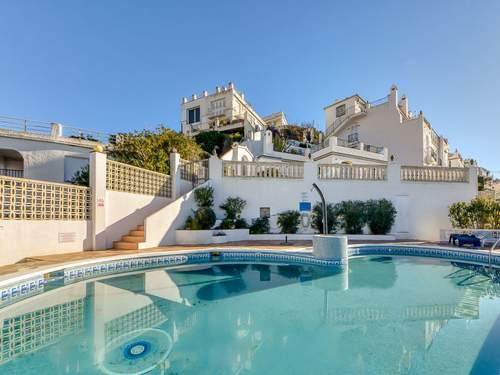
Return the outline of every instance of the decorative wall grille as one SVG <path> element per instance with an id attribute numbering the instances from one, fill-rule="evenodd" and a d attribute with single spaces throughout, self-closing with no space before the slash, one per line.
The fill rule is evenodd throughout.
<path id="1" fill-rule="evenodd" d="M 91 202 L 90 188 L 86 187 L 69 184 L 63 184 L 27 179 L 0 176 L 0 220 L 91 220 L 91 210 L 90 206 Z"/>
<path id="2" fill-rule="evenodd" d="M 401 181 L 420 182 L 469 182 L 469 168 L 457 168 L 435 167 L 406 166 L 405 166 L 401 166 Z"/>
<path id="3" fill-rule="evenodd" d="M 252 177 L 274 179 L 303 179 L 304 175 L 304 167 L 302 163 L 287 163 L 253 162 L 227 161 L 223 161 L 223 177 Z"/>
<path id="4" fill-rule="evenodd" d="M 56 341 L 62 337 L 81 332 L 84 327 L 84 298 L 72 301 L 37 310 L 3 320 L 3 326 L 1 330 L 0 341 L 0 363 L 6 362 L 20 355 L 35 351 Z"/>
<path id="5" fill-rule="evenodd" d="M 125 192 L 148 195 L 152 195 L 166 197 L 171 197 L 171 179 L 169 175 L 164 174 L 118 162 L 110 160 L 107 160 L 107 166 L 106 185 L 108 190 L 111 190 Z"/>
<path id="6" fill-rule="evenodd" d="M 382 165 L 359 165 L 337 164 L 320 164 L 318 167 L 318 175 L 319 179 L 332 180 L 338 179 L 339 180 L 386 180 L 387 176 L 387 167 Z"/>

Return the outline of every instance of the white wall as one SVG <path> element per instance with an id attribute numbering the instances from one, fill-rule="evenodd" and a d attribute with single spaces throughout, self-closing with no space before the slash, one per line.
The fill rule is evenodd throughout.
<path id="1" fill-rule="evenodd" d="M 12 264 L 21 260 L 27 257 L 68 253 L 86 250 L 91 248 L 91 225 L 90 221 L 57 221 L 39 220 L 35 221 L 21 220 L 0 220 L 0 265 Z"/>
<path id="2" fill-rule="evenodd" d="M 65 156 L 88 159 L 91 148 L 87 147 L 83 147 L 75 146 L 54 141 L 46 141 L 21 138 L 8 137 L 0 135 L 0 149 L 9 149 L 18 151 L 22 156 L 24 160 L 24 178 L 35 179 L 48 181 L 61 182 L 65 182 L 65 174 L 73 174 L 76 170 L 72 171 L 65 167 Z M 79 166 L 74 167 L 79 169 Z"/>
<path id="3" fill-rule="evenodd" d="M 181 196 L 168 205 L 147 217 L 144 222 L 145 228 L 146 243 L 147 247 L 153 247 L 161 245 L 168 245 L 176 243 L 175 231 L 184 227 L 187 217 L 193 214 L 193 210 L 197 208 L 194 198 L 193 190 Z M 211 182 L 207 182 L 199 186 L 207 186 Z"/>
<path id="4" fill-rule="evenodd" d="M 169 198 L 107 190 L 105 204 L 107 204 L 106 211 L 106 248 L 113 248 L 113 241 L 119 241 L 122 235 L 126 235 L 131 230 L 135 229 L 137 225 L 142 225 L 147 217 L 169 204 L 172 200 Z"/>
<path id="5" fill-rule="evenodd" d="M 222 177 L 222 164 L 218 159 L 210 158 L 210 169 L 211 181 L 215 191 L 215 201 L 214 206 L 218 217 L 222 217 L 223 213 L 218 207 L 228 196 L 242 197 L 247 203 L 242 215 L 248 221 L 259 216 L 259 207 L 270 207 L 272 230 L 277 231 L 275 215 L 286 210 L 298 210 L 299 202 L 305 198 L 314 203 L 320 200 L 315 192 L 311 192 L 312 183 L 316 182 L 323 191 L 328 202 L 335 203 L 345 200 L 362 200 L 386 198 L 392 201 L 400 211 L 393 229 L 398 237 L 431 240 L 439 240 L 439 230 L 451 227 L 448 217 L 448 206 L 454 202 L 471 199 L 477 195 L 477 181 L 475 169 L 471 169 L 470 183 L 441 183 L 401 182 L 400 177 L 400 165 L 390 164 L 388 168 L 388 179 L 384 181 L 328 180 L 318 180 L 316 164 L 308 161 L 304 165 L 304 179 L 294 180 L 266 178 L 244 178 Z M 301 228 L 301 232 L 310 232 L 312 228 Z"/>

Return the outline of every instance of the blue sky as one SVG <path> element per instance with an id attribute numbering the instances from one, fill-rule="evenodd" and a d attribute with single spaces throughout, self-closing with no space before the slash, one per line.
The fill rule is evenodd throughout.
<path id="1" fill-rule="evenodd" d="M 323 107 L 336 99 L 358 93 L 371 101 L 386 95 L 391 84 L 396 83 L 402 93 L 408 94 L 411 110 L 422 110 L 440 134 L 447 136 L 452 150 L 457 146 L 465 157 L 473 157 L 500 176 L 500 54 L 500 2 L 495 0 L 469 1 L 332 1 L 207 1 L 131 0 L 13 1 L 1 0 L 0 5 L 0 114 L 40 120 L 55 121 L 75 126 L 112 132 L 155 127 L 161 123 L 179 130 L 181 97 L 233 81 L 261 115 L 283 110 L 291 122 L 313 121 L 323 129 Z"/>

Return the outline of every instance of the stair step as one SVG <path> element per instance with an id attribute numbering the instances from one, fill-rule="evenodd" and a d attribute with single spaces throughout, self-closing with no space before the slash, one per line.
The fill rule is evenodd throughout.
<path id="1" fill-rule="evenodd" d="M 129 236 L 145 237 L 144 236 L 144 230 L 132 230 L 129 232 Z"/>
<path id="2" fill-rule="evenodd" d="M 136 229 L 136 230 L 140 231 L 144 231 L 144 225 L 138 225 Z"/>
<path id="3" fill-rule="evenodd" d="M 139 247 L 138 243 L 128 242 L 118 241 L 114 241 L 113 243 L 113 247 L 114 249 L 123 250 L 138 250 L 139 248 Z"/>
<path id="4" fill-rule="evenodd" d="M 134 243 L 145 242 L 145 240 L 143 236 L 137 236 L 124 235 L 121 239 L 122 242 L 130 242 Z"/>

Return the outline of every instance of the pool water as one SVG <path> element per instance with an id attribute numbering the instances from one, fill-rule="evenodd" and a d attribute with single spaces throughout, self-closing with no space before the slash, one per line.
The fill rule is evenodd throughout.
<path id="1" fill-rule="evenodd" d="M 397 257 L 365 257 L 352 259 L 347 270 L 310 266 L 251 264 L 208 264 L 119 275 L 63 286 L 1 309 L 0 374 L 233 374 L 498 374 L 500 370 L 500 287 L 483 273 L 465 265 L 429 259 Z"/>

